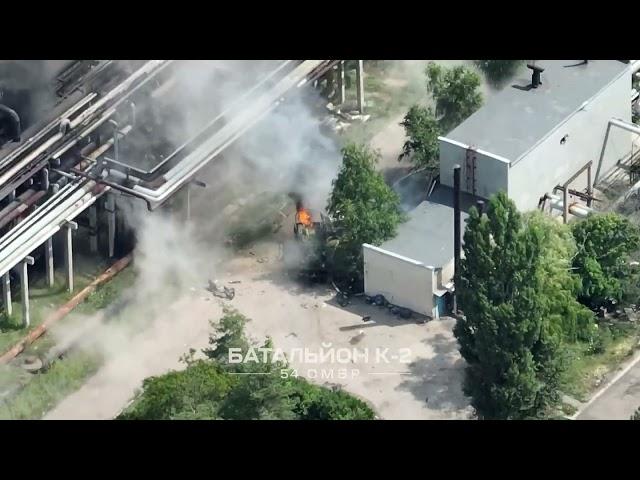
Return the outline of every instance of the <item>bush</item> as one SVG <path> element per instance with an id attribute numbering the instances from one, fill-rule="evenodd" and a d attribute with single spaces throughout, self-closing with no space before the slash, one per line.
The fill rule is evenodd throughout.
<path id="1" fill-rule="evenodd" d="M 588 354 L 594 355 L 601 354 L 605 352 L 612 342 L 613 338 L 610 329 L 606 326 L 600 324 L 597 334 L 594 335 L 590 341 L 587 350 Z"/>

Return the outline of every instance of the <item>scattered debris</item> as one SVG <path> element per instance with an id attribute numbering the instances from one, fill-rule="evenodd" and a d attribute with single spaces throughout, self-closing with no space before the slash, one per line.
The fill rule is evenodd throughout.
<path id="1" fill-rule="evenodd" d="M 348 295 L 344 293 L 339 293 L 337 296 L 337 302 L 341 307 L 345 307 L 349 305 L 350 301 Z"/>
<path id="2" fill-rule="evenodd" d="M 371 316 L 364 316 L 363 318 L 362 316 L 362 321 L 365 322 L 367 322 L 371 320 Z"/>
<path id="3" fill-rule="evenodd" d="M 232 280 L 234 281 L 230 281 L 227 283 L 232 284 L 239 284 L 242 282 L 239 280 Z"/>
<path id="4" fill-rule="evenodd" d="M 256 262 L 261 263 L 266 263 L 269 261 L 266 258 L 262 257 L 256 260 L 258 261 Z"/>
<path id="5" fill-rule="evenodd" d="M 231 300 L 235 297 L 235 289 L 224 286 L 220 286 L 218 282 L 209 280 L 207 290 L 211 292 L 214 296 Z"/>
<path id="6" fill-rule="evenodd" d="M 384 296 L 380 294 L 373 296 L 373 304 L 379 306 L 383 306 L 386 304 L 386 300 Z"/>

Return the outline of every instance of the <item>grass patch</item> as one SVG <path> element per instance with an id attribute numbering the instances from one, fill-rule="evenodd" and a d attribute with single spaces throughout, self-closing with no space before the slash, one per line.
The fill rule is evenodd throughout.
<path id="1" fill-rule="evenodd" d="M 95 278 L 107 268 L 108 264 L 104 262 L 81 264 L 77 261 L 73 292 L 67 292 L 64 283 L 64 276 L 61 271 L 56 275 L 54 287 L 49 289 L 45 284 L 45 278 L 39 278 L 30 285 L 30 328 L 25 328 L 22 323 L 21 300 L 14 295 L 12 305 L 13 313 L 11 317 L 7 317 L 4 313 L 0 313 L 0 353 L 4 353 L 27 334 L 31 330 L 41 324 L 48 315 L 57 308 L 64 304 L 84 288 L 88 286 Z M 119 291 L 132 285 L 135 279 L 135 272 L 128 268 L 118 274 L 110 281 L 98 287 L 75 311 L 82 314 L 90 314 L 106 306 L 115 299 Z"/>
<path id="2" fill-rule="evenodd" d="M 613 371 L 623 362 L 631 357 L 638 348 L 638 343 L 640 339 L 640 326 L 630 323 L 621 323 L 613 326 L 600 325 L 600 329 L 607 328 L 611 331 L 611 339 L 604 347 L 604 351 L 594 354 L 588 344 L 571 344 L 566 346 L 566 351 L 568 358 L 569 366 L 563 378 L 561 390 L 582 402 L 586 402 L 593 392 L 601 386 L 606 375 Z"/>
<path id="3" fill-rule="evenodd" d="M 98 356 L 80 351 L 71 351 L 67 356 L 53 363 L 46 372 L 35 374 L 26 374 L 33 377 L 16 393 L 0 401 L 0 419 L 7 420 L 39 419 L 67 396 L 77 390 L 84 382 L 86 378 L 96 372 L 99 367 L 101 360 Z"/>

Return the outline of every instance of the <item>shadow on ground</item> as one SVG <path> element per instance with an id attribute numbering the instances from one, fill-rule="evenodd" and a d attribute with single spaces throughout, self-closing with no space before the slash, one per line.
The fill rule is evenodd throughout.
<path id="1" fill-rule="evenodd" d="M 398 389 L 409 391 L 419 400 L 426 403 L 427 408 L 445 411 L 458 411 L 469 408 L 469 400 L 464 394 L 462 390 L 465 363 L 458 353 L 458 345 L 456 341 L 442 334 L 438 334 L 432 337 L 424 339 L 423 342 L 433 349 L 434 355 L 429 358 L 422 358 L 409 364 L 407 369 L 412 373 L 399 385 Z"/>

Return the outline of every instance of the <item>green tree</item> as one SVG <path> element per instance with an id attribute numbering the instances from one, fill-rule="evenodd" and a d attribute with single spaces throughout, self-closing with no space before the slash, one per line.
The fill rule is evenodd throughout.
<path id="1" fill-rule="evenodd" d="M 632 420 L 640 420 L 640 407 L 639 407 L 630 418 Z"/>
<path id="2" fill-rule="evenodd" d="M 582 280 L 582 286 L 579 297 L 581 302 L 592 309 L 608 306 L 621 301 L 623 297 L 623 279 L 630 275 L 629 256 L 640 247 L 640 235 L 636 226 L 623 216 L 612 213 L 593 214 L 584 219 L 573 224 L 572 231 L 578 250 L 573 261 L 573 267 Z"/>
<path id="3" fill-rule="evenodd" d="M 261 352 L 254 358 L 250 354 L 252 345 L 244 334 L 244 327 L 249 320 L 235 310 L 227 310 L 215 332 L 209 339 L 212 347 L 204 350 L 205 359 L 194 359 L 195 350 L 182 357 L 187 366 L 184 370 L 146 379 L 141 390 L 132 403 L 118 418 L 131 420 L 138 419 L 192 420 L 199 419 L 250 420 L 275 419 L 283 420 L 304 419 L 340 420 L 345 419 L 361 420 L 374 418 L 374 412 L 366 403 L 344 392 L 310 384 L 305 380 L 296 376 L 284 361 L 275 361 L 272 352 L 273 344 L 269 338 L 254 352 Z M 238 363 L 230 362 L 229 348 L 239 349 L 245 361 Z M 262 352 L 267 352 L 267 357 L 263 358 Z"/>
<path id="4" fill-rule="evenodd" d="M 464 258 L 461 263 L 461 271 L 456 281 L 456 289 L 464 315 L 456 324 L 454 333 L 460 344 L 460 351 L 467 364 L 464 387 L 481 419 L 519 419 L 539 417 L 559 402 L 558 385 L 564 365 L 560 354 L 561 338 L 558 326 L 549 318 L 550 300 L 545 294 L 545 275 L 550 268 L 542 259 L 545 252 L 544 242 L 546 233 L 540 224 L 534 221 L 526 224 L 512 201 L 502 192 L 490 199 L 486 215 L 480 216 L 475 208 L 471 209 L 464 237 Z"/>
<path id="5" fill-rule="evenodd" d="M 514 76 L 519 67 L 525 62 L 522 60 L 476 60 L 475 63 L 482 72 L 483 72 L 489 83 L 495 86 L 500 86 L 507 80 Z"/>
<path id="6" fill-rule="evenodd" d="M 337 177 L 333 182 L 333 187 L 327 207 L 327 212 L 333 217 L 337 240 L 331 247 L 331 273 L 334 279 L 342 288 L 353 291 L 362 290 L 363 268 L 362 243 L 378 245 L 395 235 L 398 224 L 404 220 L 404 215 L 401 209 L 399 196 L 386 184 L 382 176 L 375 168 L 379 156 L 366 147 L 350 144 L 343 149 L 343 164 Z"/>
<path id="7" fill-rule="evenodd" d="M 593 312 L 581 304 L 576 299 L 580 292 L 581 286 L 580 277 L 573 272 L 571 262 L 577 251 L 574 238 L 569 227 L 538 211 L 526 213 L 523 217 L 526 227 L 535 229 L 541 236 L 541 253 L 540 258 L 542 274 L 545 279 L 542 283 L 543 293 L 542 297 L 546 315 L 550 321 L 550 325 L 569 342 L 582 341 L 591 341 L 596 333 L 595 321 Z"/>
<path id="8" fill-rule="evenodd" d="M 447 68 L 432 62 L 427 65 L 426 70 L 428 89 L 432 95 L 436 106 L 435 112 L 439 120 L 442 130 L 446 132 L 456 127 L 482 106 L 482 95 L 479 89 L 481 83 L 479 75 L 475 72 L 463 66 L 458 66 Z"/>
<path id="9" fill-rule="evenodd" d="M 404 144 L 402 152 L 398 159 L 399 161 L 406 157 L 411 161 L 416 169 L 420 169 L 437 170 L 439 166 L 438 160 L 439 156 L 439 144 L 438 137 L 441 133 L 439 125 L 431 108 L 416 105 L 412 106 L 401 124 L 405 128 L 405 132 L 408 139 Z"/>
<path id="10" fill-rule="evenodd" d="M 132 405 L 120 415 L 119 419 L 129 420 L 134 419 L 151 419 L 160 420 L 183 419 L 218 419 L 218 409 L 236 381 L 233 377 L 229 375 L 216 363 L 200 360 L 190 363 L 184 371 L 173 371 L 163 375 L 144 379 L 142 387 L 142 391 L 136 398 Z"/>

